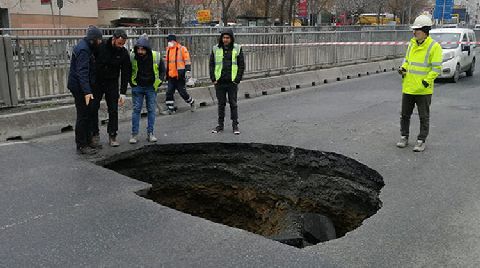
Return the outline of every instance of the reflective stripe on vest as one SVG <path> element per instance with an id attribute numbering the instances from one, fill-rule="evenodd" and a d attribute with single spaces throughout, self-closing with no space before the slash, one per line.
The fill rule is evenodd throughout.
<path id="1" fill-rule="evenodd" d="M 216 46 L 213 47 L 213 51 L 215 59 L 215 79 L 218 80 L 222 77 L 221 76 L 223 68 L 223 61 L 224 59 L 223 48 L 219 48 L 217 44 Z M 238 69 L 237 56 L 240 54 L 241 46 L 235 43 L 232 52 L 232 72 L 231 77 L 234 82 L 236 78 L 238 73 Z"/>
<path id="2" fill-rule="evenodd" d="M 161 57 L 159 52 L 153 51 L 152 50 L 153 63 L 153 67 L 155 79 L 153 87 L 154 87 L 155 91 L 157 91 L 162 82 L 159 77 L 159 64 L 161 64 Z M 132 63 L 132 70 L 131 81 L 132 85 L 136 86 L 137 85 L 136 81 L 138 70 L 138 63 L 136 59 L 135 60 L 135 55 L 133 52 L 130 54 L 130 58 Z"/>
<path id="3" fill-rule="evenodd" d="M 425 75 L 427 75 L 429 71 L 433 70 L 431 68 L 433 64 L 429 64 L 429 60 L 432 48 L 437 42 L 433 40 L 432 41 L 428 48 L 423 62 L 413 62 L 410 58 L 411 47 L 412 45 L 410 43 L 406 56 L 406 62 L 411 66 L 420 67 L 421 70 L 410 70 L 410 67 L 408 71 L 408 72 L 412 74 Z M 441 62 L 440 65 L 434 65 L 437 66 L 441 66 Z"/>

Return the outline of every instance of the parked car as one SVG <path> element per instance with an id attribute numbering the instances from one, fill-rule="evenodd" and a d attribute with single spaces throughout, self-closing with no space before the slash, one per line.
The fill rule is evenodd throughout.
<path id="1" fill-rule="evenodd" d="M 461 73 L 466 72 L 466 76 L 472 76 L 474 72 L 476 59 L 475 43 L 470 44 L 470 42 L 476 42 L 475 32 L 473 30 L 465 28 L 440 28 L 430 30 L 430 35 L 435 41 L 440 42 L 443 49 L 442 73 L 438 78 L 449 78 L 451 81 L 456 83 L 459 79 Z M 451 42 L 449 43 L 441 43 L 443 42 Z"/>

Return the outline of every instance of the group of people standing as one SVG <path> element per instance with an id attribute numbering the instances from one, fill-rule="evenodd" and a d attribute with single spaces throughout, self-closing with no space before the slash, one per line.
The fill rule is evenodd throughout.
<path id="1" fill-rule="evenodd" d="M 157 139 L 154 134 L 158 90 L 164 81 L 168 82 L 165 101 L 168 115 L 176 112 L 174 96 L 176 90 L 188 105 L 193 113 L 196 109 L 195 100 L 188 93 L 186 89 L 186 82 L 191 75 L 191 59 L 187 48 L 179 43 L 175 35 L 168 35 L 165 62 L 161 53 L 152 49 L 147 35 L 140 35 L 131 53 L 124 47 L 128 37 L 124 30 L 116 30 L 111 38 L 104 40 L 101 30 L 91 25 L 87 31 L 87 35 L 77 44 L 73 50 L 68 81 L 68 89 L 72 92 L 75 102 L 77 117 L 75 129 L 75 138 L 78 154 L 96 154 L 101 147 L 98 114 L 101 100 L 105 96 L 108 112 L 108 122 L 107 131 L 109 138 L 108 144 L 114 148 L 120 145 L 117 138 L 118 126 L 118 109 L 125 104 L 127 88 L 130 83 L 132 90 L 132 125 L 129 143 L 134 144 L 138 142 L 139 129 L 142 107 L 145 98 L 147 112 L 147 141 L 156 143 Z M 221 33 L 219 43 L 213 47 L 210 59 L 210 77 L 215 87 L 218 100 L 218 124 L 211 132 L 216 133 L 223 131 L 224 127 L 225 108 L 228 96 L 231 112 L 232 125 L 234 134 L 240 134 L 238 123 L 237 95 L 238 85 L 242 79 L 245 68 L 243 53 L 240 45 L 235 43 L 233 31 L 227 30 Z"/>
<path id="2" fill-rule="evenodd" d="M 77 114 L 75 136 L 78 152 L 82 154 L 93 154 L 101 148 L 98 123 L 98 113 L 101 99 L 105 96 L 109 117 L 107 130 L 109 137 L 109 145 L 115 147 L 120 145 L 117 139 L 118 123 L 118 105 L 124 105 L 128 82 L 132 88 L 132 101 L 133 105 L 131 137 L 129 141 L 132 145 L 138 142 L 139 126 L 143 101 L 145 99 L 147 110 L 147 141 L 155 143 L 154 129 L 158 88 L 165 80 L 169 81 L 166 96 L 167 113 L 172 115 L 176 111 L 174 96 L 176 90 L 194 112 L 196 107 L 195 100 L 186 91 L 186 83 L 191 71 L 191 59 L 187 48 L 178 43 L 175 34 L 167 37 L 166 64 L 159 52 L 153 50 L 146 35 L 142 35 L 137 41 L 132 52 L 128 52 L 124 46 L 128 37 L 124 30 L 116 30 L 112 37 L 107 40 L 102 40 L 102 32 L 93 26 L 88 29 L 86 37 L 74 48 L 70 69 L 68 87 L 74 96 Z M 414 34 L 408 47 L 404 62 L 398 71 L 402 77 L 402 98 L 400 127 L 401 137 L 396 147 L 403 148 L 408 146 L 410 118 L 416 105 L 418 110 L 420 119 L 420 131 L 413 150 L 417 152 L 424 152 L 426 139 L 429 133 L 430 117 L 430 108 L 435 79 L 442 73 L 442 47 L 428 35 L 432 25 L 431 17 L 421 14 L 415 21 L 412 27 Z M 238 85 L 242 79 L 245 68 L 244 56 L 240 45 L 236 43 L 232 29 L 227 29 L 221 33 L 218 44 L 214 45 L 211 53 L 209 67 L 211 81 L 215 86 L 218 103 L 218 124 L 211 132 L 216 133 L 224 131 L 225 109 L 227 100 L 230 106 L 233 134 L 240 135 L 237 100 Z"/>

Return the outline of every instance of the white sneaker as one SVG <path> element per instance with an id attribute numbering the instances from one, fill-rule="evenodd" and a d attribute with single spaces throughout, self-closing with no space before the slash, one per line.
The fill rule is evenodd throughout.
<path id="1" fill-rule="evenodd" d="M 130 144 L 136 144 L 138 141 L 137 135 L 133 135 L 133 133 L 129 141 Z"/>
<path id="2" fill-rule="evenodd" d="M 425 142 L 420 140 L 417 140 L 417 142 L 415 146 L 414 147 L 413 151 L 416 152 L 423 152 L 425 149 Z"/>
<path id="3" fill-rule="evenodd" d="M 408 138 L 405 136 L 401 136 L 400 141 L 395 145 L 399 148 L 404 148 L 408 146 Z"/>
<path id="4" fill-rule="evenodd" d="M 152 134 L 154 133 L 149 133 L 147 137 L 147 141 L 152 143 L 157 142 L 157 138 Z"/>

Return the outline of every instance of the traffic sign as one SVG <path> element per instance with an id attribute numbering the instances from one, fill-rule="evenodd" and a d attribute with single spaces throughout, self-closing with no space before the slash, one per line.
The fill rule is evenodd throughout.
<path id="1" fill-rule="evenodd" d="M 436 0 L 436 3 L 434 13 L 434 19 L 443 19 L 450 20 L 452 17 L 453 6 L 454 6 L 453 0 Z"/>

